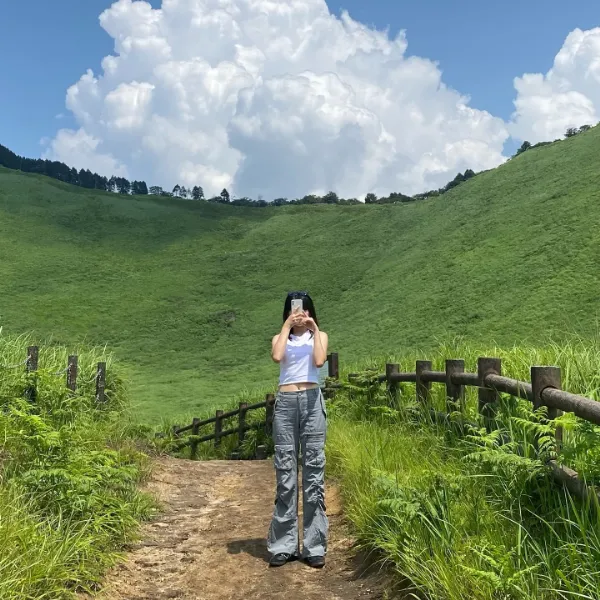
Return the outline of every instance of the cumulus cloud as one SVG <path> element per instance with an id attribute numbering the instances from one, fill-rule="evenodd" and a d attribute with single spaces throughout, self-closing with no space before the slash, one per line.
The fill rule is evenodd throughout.
<path id="1" fill-rule="evenodd" d="M 395 38 L 357 22 L 344 12 L 339 18 L 330 13 L 324 0 L 163 0 L 160 10 L 143 1 L 119 0 L 100 15 L 100 24 L 114 40 L 114 54 L 103 59 L 99 76 L 89 71 L 67 91 L 67 106 L 78 122 L 79 130 L 61 130 L 45 154 L 107 174 L 128 172 L 132 177 L 161 185 L 202 185 L 208 194 L 218 194 L 224 186 L 238 195 L 294 197 L 333 190 L 346 197 L 394 191 L 412 193 L 442 186 L 459 171 L 488 169 L 503 162 L 502 149 L 509 132 L 503 120 L 469 106 L 469 99 L 444 84 L 437 63 L 407 54 L 407 40 L 403 31 Z"/>
<path id="2" fill-rule="evenodd" d="M 63 129 L 59 131 L 55 138 L 50 141 L 44 138 L 41 143 L 49 146 L 43 156 L 63 161 L 69 166 L 78 169 L 92 169 L 100 174 L 106 174 L 124 177 L 130 176 L 127 167 L 111 155 L 99 151 L 100 140 L 89 134 L 84 129 L 74 130 Z"/>
<path id="3" fill-rule="evenodd" d="M 515 87 L 517 91 L 513 121 L 510 126 L 511 134 L 518 139 L 536 142 L 556 139 L 561 137 L 569 127 L 576 127 L 587 124 L 594 125 L 598 122 L 600 114 L 600 27 L 585 31 L 577 29 L 568 35 L 561 49 L 555 58 L 552 69 L 546 74 L 527 74 L 515 79 Z"/>

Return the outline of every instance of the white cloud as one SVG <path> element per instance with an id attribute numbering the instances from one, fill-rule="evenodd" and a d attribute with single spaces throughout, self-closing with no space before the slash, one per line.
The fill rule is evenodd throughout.
<path id="1" fill-rule="evenodd" d="M 600 117 L 600 27 L 585 31 L 577 29 L 568 35 L 561 49 L 555 58 L 552 69 L 545 75 L 539 74 L 526 74 L 514 80 L 517 93 L 513 122 L 510 126 L 511 134 L 518 139 L 536 142 L 561 138 L 569 127 L 576 127 L 587 124 L 595 125 Z"/>
<path id="2" fill-rule="evenodd" d="M 89 169 L 100 174 L 128 177 L 129 173 L 126 166 L 109 154 L 105 154 L 99 151 L 100 140 L 87 133 L 83 128 L 76 131 L 67 129 L 60 130 L 54 139 L 48 143 L 44 137 L 42 143 L 49 146 L 42 156 L 45 158 L 64 161 L 68 166 L 78 169 Z"/>
<path id="3" fill-rule="evenodd" d="M 142 83 L 132 82 L 131 84 L 121 83 L 118 87 L 107 94 L 104 101 L 106 110 L 103 121 L 109 126 L 117 130 L 133 131 L 141 129 L 144 125 L 149 114 L 154 86 L 148 83 Z"/>
<path id="4" fill-rule="evenodd" d="M 77 131 L 60 130 L 47 155 L 106 174 L 130 172 L 131 176 L 167 187 L 179 183 L 187 186 L 202 185 L 208 194 L 218 194 L 224 186 L 240 196 L 292 197 L 332 190 L 343 196 L 359 196 L 371 191 L 381 194 L 396 191 L 411 193 L 441 186 L 459 171 L 488 169 L 503 161 L 502 147 L 509 134 L 502 120 L 468 106 L 469 99 L 444 85 L 438 65 L 427 59 L 407 56 L 407 40 L 402 32 L 395 39 L 355 21 L 345 12 L 339 19 L 330 13 L 324 0 L 164 0 L 159 10 L 142 1 L 118 0 L 100 16 L 100 25 L 114 38 L 115 54 L 102 60 L 102 76 L 89 71 L 67 91 L 67 105 L 81 128 Z"/>

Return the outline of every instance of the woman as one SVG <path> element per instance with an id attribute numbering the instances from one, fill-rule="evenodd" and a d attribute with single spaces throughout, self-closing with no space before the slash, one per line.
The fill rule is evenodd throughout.
<path id="1" fill-rule="evenodd" d="M 326 362 L 328 341 L 328 335 L 319 329 L 313 301 L 306 292 L 291 292 L 286 299 L 283 312 L 283 326 L 279 334 L 272 338 L 272 359 L 280 365 L 279 387 L 275 402 L 273 428 L 277 488 L 274 512 L 268 536 L 268 549 L 271 555 L 270 566 L 281 566 L 299 557 L 298 516 L 298 451 L 300 445 L 302 457 L 303 517 L 303 547 L 302 556 L 311 567 L 320 568 L 324 566 L 327 547 L 328 519 L 325 512 L 324 485 L 326 422 L 325 403 L 319 386 L 318 369 Z M 302 310 L 291 312 L 292 299 L 302 299 Z"/>

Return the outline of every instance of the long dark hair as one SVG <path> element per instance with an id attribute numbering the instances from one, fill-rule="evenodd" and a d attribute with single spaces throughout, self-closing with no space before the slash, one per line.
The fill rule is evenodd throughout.
<path id="1" fill-rule="evenodd" d="M 313 318 L 317 326 L 319 326 L 318 320 L 313 300 L 307 292 L 289 292 L 284 303 L 283 316 L 283 323 L 287 320 L 291 311 L 291 303 L 292 299 L 302 299 L 302 307 L 304 311 L 308 311 L 311 318 Z M 312 331 L 310 335 L 313 335 Z"/>

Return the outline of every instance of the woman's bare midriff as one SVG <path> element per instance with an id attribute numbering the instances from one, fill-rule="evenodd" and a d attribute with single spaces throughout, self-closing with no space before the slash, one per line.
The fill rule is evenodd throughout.
<path id="1" fill-rule="evenodd" d="M 302 391 L 319 387 L 319 384 L 310 382 L 302 382 L 298 383 L 279 385 L 279 391 L 284 392 L 291 392 Z"/>

